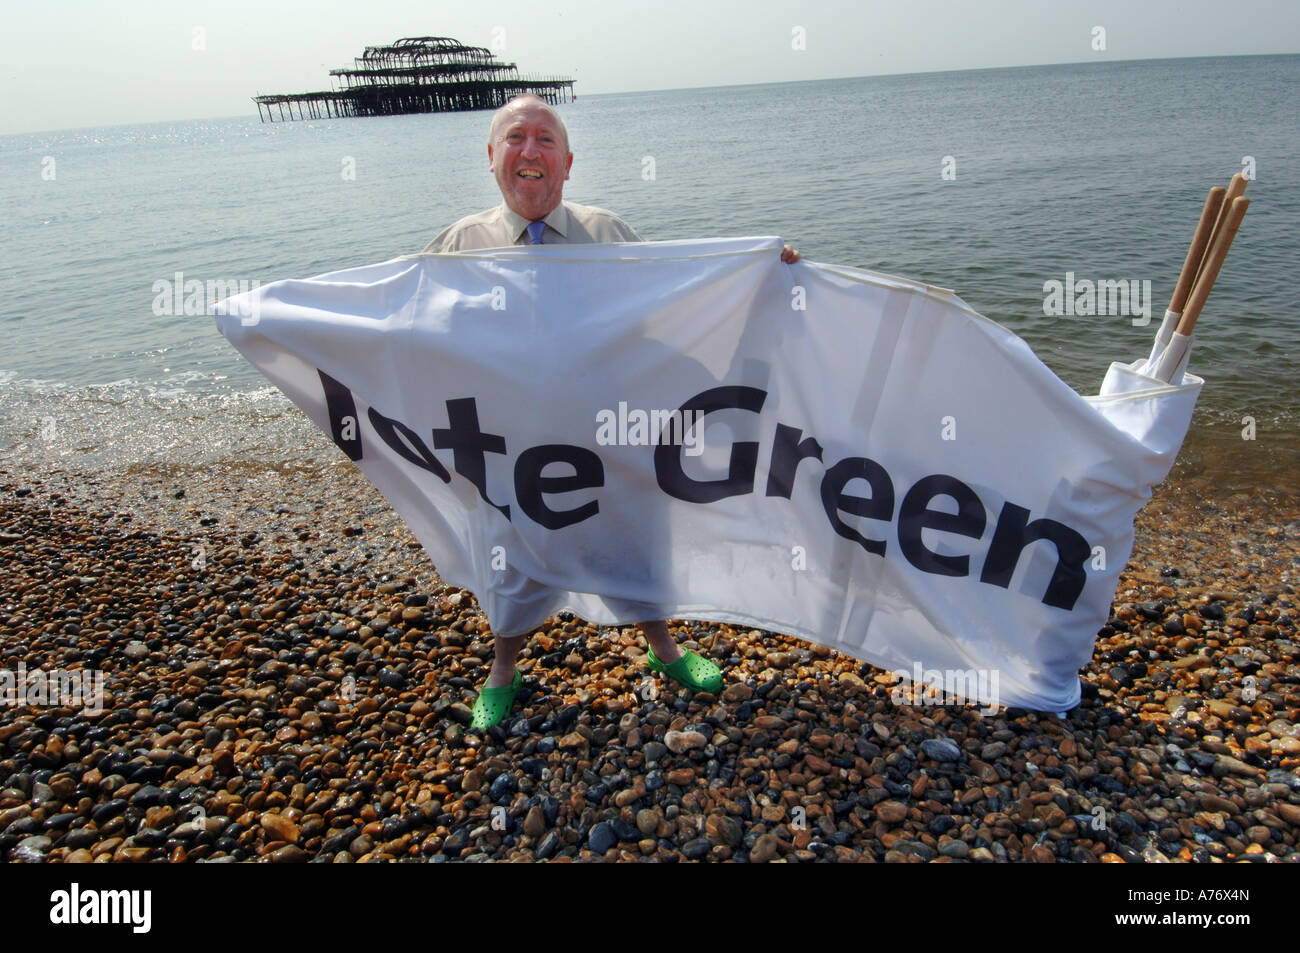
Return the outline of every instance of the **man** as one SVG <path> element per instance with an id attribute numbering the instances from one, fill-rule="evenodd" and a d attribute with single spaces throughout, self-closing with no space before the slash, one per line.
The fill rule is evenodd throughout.
<path id="1" fill-rule="evenodd" d="M 566 128 L 557 112 L 537 96 L 517 96 L 493 115 L 488 146 L 489 165 L 503 197 L 503 205 L 462 219 L 444 230 L 422 250 L 426 253 L 449 253 L 522 244 L 547 244 L 637 242 L 642 238 L 616 215 L 602 209 L 563 201 L 562 191 L 573 161 Z M 692 652 L 684 652 L 670 636 L 665 621 L 645 621 L 638 625 L 650 646 L 649 664 L 652 671 L 661 671 L 692 690 L 716 692 L 721 688 L 721 672 L 715 664 Z M 525 637 L 497 638 L 491 672 L 474 706 L 471 728 L 485 730 L 508 716 L 522 680 L 515 664 Z M 780 258 L 789 264 L 799 261 L 799 253 L 786 244 Z"/>

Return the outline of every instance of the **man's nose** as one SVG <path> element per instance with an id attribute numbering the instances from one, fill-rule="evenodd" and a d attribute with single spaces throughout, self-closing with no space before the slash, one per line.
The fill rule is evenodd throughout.
<path id="1" fill-rule="evenodd" d="M 540 146 L 538 141 L 535 137 L 529 136 L 525 138 L 521 153 L 525 156 L 536 156 L 540 154 Z"/>

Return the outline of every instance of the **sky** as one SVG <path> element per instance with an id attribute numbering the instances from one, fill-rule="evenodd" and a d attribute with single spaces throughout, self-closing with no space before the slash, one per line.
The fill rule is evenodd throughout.
<path id="1" fill-rule="evenodd" d="M 384 45 L 402 36 L 448 36 L 490 49 L 522 71 L 573 77 L 577 95 L 1088 61 L 1300 52 L 1300 2 L 1289 0 L 894 0 L 566 0 L 552 4 L 536 0 L 265 0 L 72 0 L 50 3 L 6 1 L 0 37 L 0 133 L 256 114 L 252 95 L 330 89 L 329 69 L 350 66 L 366 45 Z"/>

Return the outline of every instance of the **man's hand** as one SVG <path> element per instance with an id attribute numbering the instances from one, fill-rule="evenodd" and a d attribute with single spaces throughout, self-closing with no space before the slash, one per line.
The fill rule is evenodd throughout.
<path id="1" fill-rule="evenodd" d="M 781 261 L 788 264 L 797 263 L 800 259 L 800 253 L 790 245 L 785 244 L 781 253 Z"/>

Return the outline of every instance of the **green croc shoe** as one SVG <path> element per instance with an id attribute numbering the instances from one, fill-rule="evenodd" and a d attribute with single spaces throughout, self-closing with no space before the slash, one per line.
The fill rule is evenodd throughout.
<path id="1" fill-rule="evenodd" d="M 649 668 L 653 671 L 663 672 L 677 682 L 694 691 L 709 692 L 715 694 L 720 691 L 722 684 L 721 671 L 714 663 L 691 651 L 687 651 L 677 661 L 666 665 L 659 660 L 651 648 L 647 652 Z"/>
<path id="2" fill-rule="evenodd" d="M 522 682 L 522 675 L 516 668 L 512 682 L 508 685 L 485 688 L 481 690 L 472 710 L 472 719 L 469 726 L 471 730 L 483 731 L 499 723 L 509 715 Z"/>

